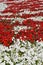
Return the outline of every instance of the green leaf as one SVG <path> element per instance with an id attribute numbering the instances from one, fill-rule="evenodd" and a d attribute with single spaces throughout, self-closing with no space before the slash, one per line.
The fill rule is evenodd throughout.
<path id="1" fill-rule="evenodd" d="M 18 53 L 20 57 L 21 56 L 25 53 L 20 51 L 20 49 Z"/>
<path id="2" fill-rule="evenodd" d="M 7 65 L 11 65 L 8 63 L 4 64 Z"/>
<path id="3" fill-rule="evenodd" d="M 5 49 L 5 52 L 9 54 L 11 57 L 11 51 L 6 51 Z"/>

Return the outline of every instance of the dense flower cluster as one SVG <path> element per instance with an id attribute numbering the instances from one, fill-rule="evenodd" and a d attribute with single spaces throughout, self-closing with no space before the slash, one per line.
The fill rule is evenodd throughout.
<path id="1" fill-rule="evenodd" d="M 32 44 L 28 41 L 22 41 L 18 39 L 16 40 L 14 40 L 14 44 L 9 46 L 9 47 L 4 46 L 0 44 L 0 65 L 43 65 L 43 42 L 35 42 L 36 45 Z"/>
<path id="2" fill-rule="evenodd" d="M 15 24 L 14 22 L 13 27 L 12 26 L 11 24 L 7 24 L 3 23 L 0 22 L 0 26 L 1 24 L 0 29 L 1 27 L 0 36 L 0 42 L 3 43 L 4 43 L 4 45 L 9 46 L 8 42 L 9 43 L 10 42 L 11 44 L 12 40 L 12 37 L 14 37 L 17 39 L 18 38 L 24 40 L 30 40 L 28 41 L 33 42 L 38 40 L 40 40 L 38 41 L 43 40 L 43 21 L 39 22 L 41 21 L 35 21 L 31 20 L 32 17 L 36 17 L 37 18 L 39 16 L 43 16 L 43 14 L 42 9 L 43 11 L 42 5 L 42 1 L 40 4 L 40 1 L 35 1 L 33 0 L 33 2 L 27 0 L 27 1 L 22 0 L 24 1 L 20 0 L 22 1 L 20 3 L 19 0 L 16 0 L 16 2 L 13 0 L 14 1 L 11 0 L 6 0 L 8 1 L 4 1 L 6 2 L 1 4 L 0 5 L 2 5 L 2 8 L 5 3 L 6 5 L 4 6 L 6 6 L 2 12 L 1 11 L 2 15 L 1 13 L 0 16 L 1 14 L 0 19 L 8 19 L 6 18 L 10 19 L 14 18 Z M 15 34 L 15 36 L 12 34 L 15 32 L 11 31 L 14 29 L 11 29 L 16 26 L 25 26 L 28 28 L 26 29 L 19 30 L 17 34 Z M 21 20 L 20 19 L 20 23 L 18 20 L 15 21 L 15 19 L 18 19 L 16 18 L 20 18 L 23 19 L 21 18 L 26 19 L 21 23 L 20 24 Z M 16 31 L 14 30 L 16 33 L 17 29 Z M 11 1 L 11 3 L 9 2 Z M 12 3 L 12 5 L 10 4 Z M 36 2 L 37 2 L 37 3 L 36 4 Z M 42 11 L 39 11 L 40 10 Z M 29 18 L 30 18 L 30 19 L 29 20 Z M 13 22 L 13 21 L 12 20 L 12 22 Z M 40 31 L 41 31 L 41 32 L 40 33 Z M 7 44 L 5 44 L 5 43 L 6 43 Z"/>
<path id="3" fill-rule="evenodd" d="M 43 22 L 38 22 L 40 21 L 36 22 L 32 20 L 24 20 L 22 23 L 23 26 L 27 26 L 27 29 L 20 30 L 16 36 L 16 38 L 18 38 L 24 40 L 29 40 L 31 42 L 38 41 L 36 40 L 40 41 L 43 40 Z M 41 32 L 40 33 L 40 31 L 41 31 Z"/>
<path id="4" fill-rule="evenodd" d="M 1 43 L 6 46 L 9 46 L 12 42 L 12 38 L 14 34 L 14 31 L 12 29 L 12 25 L 7 21 L 3 21 L 5 22 L 1 21 L 0 24 L 0 43 Z"/>
<path id="5" fill-rule="evenodd" d="M 35 0 L 37 1 L 33 0 L 0 0 L 0 65 L 43 65 L 43 1 L 41 0 Z"/>
<path id="6" fill-rule="evenodd" d="M 0 22 L 1 27 L 0 25 L 0 42 L 4 44 L 5 46 L 9 46 L 12 42 L 12 37 L 14 37 L 14 32 L 13 29 L 14 31 L 13 27 L 18 26 L 26 26 L 28 28 L 26 29 L 19 30 L 17 34 L 15 34 L 15 38 L 17 39 L 28 40 L 31 42 L 34 42 L 38 40 L 39 41 L 43 40 L 43 22 L 41 21 L 40 23 L 38 20 L 38 22 L 28 19 L 27 20 L 23 20 L 22 24 L 21 22 L 20 24 L 19 21 L 14 22 L 16 23 L 11 24 L 11 22 L 6 21 L 5 23 L 4 21 Z M 17 31 L 17 30 L 16 29 L 16 31 Z M 41 32 L 40 33 L 40 31 L 41 31 Z"/>

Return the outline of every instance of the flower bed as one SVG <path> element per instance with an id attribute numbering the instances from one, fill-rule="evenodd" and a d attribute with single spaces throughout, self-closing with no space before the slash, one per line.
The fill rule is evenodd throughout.
<path id="1" fill-rule="evenodd" d="M 27 0 L 20 0 L 22 1 L 16 0 L 13 1 L 11 0 L 12 1 L 8 0 L 6 1 L 4 1 L 0 3 L 0 65 L 43 65 L 43 6 L 42 8 L 43 4 L 42 3 L 43 1 L 38 1 L 40 0 L 36 1 L 38 0 L 35 1 L 33 0 L 33 2 L 29 0 L 25 1 Z"/>
<path id="2" fill-rule="evenodd" d="M 14 31 L 11 29 L 13 28 L 11 24 L 7 21 L 3 21 L 5 22 L 1 21 L 0 24 L 0 43 L 1 43 L 6 46 L 9 46 L 12 42 L 12 38 L 14 34 Z"/>

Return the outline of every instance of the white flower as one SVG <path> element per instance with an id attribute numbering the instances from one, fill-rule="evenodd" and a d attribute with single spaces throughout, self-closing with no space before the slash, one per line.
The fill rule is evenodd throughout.
<path id="1" fill-rule="evenodd" d="M 27 50 L 23 47 L 21 48 L 20 49 L 21 52 L 25 52 Z"/>
<path id="2" fill-rule="evenodd" d="M 7 5 L 3 3 L 0 3 L 0 11 L 3 11 L 6 7 L 7 9 Z"/>
<path id="3" fill-rule="evenodd" d="M 12 65 L 13 65 L 13 62 L 9 61 L 9 64 Z"/>
<path id="4" fill-rule="evenodd" d="M 11 59 L 9 57 L 5 55 L 4 58 L 7 62 Z"/>
<path id="5" fill-rule="evenodd" d="M 1 62 L 3 63 L 0 63 L 0 65 L 5 65 L 5 62 Z"/>

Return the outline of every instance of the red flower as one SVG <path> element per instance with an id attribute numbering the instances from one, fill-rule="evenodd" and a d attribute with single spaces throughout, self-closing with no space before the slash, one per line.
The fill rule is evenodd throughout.
<path id="1" fill-rule="evenodd" d="M 0 42 L 4 44 L 2 45 L 9 46 L 12 42 L 12 38 L 14 34 L 14 31 L 12 31 L 13 29 L 11 24 L 7 24 L 6 22 L 0 22 L 0 26 L 1 24 L 0 29 Z M 9 22 L 8 21 L 8 23 L 9 23 Z"/>

